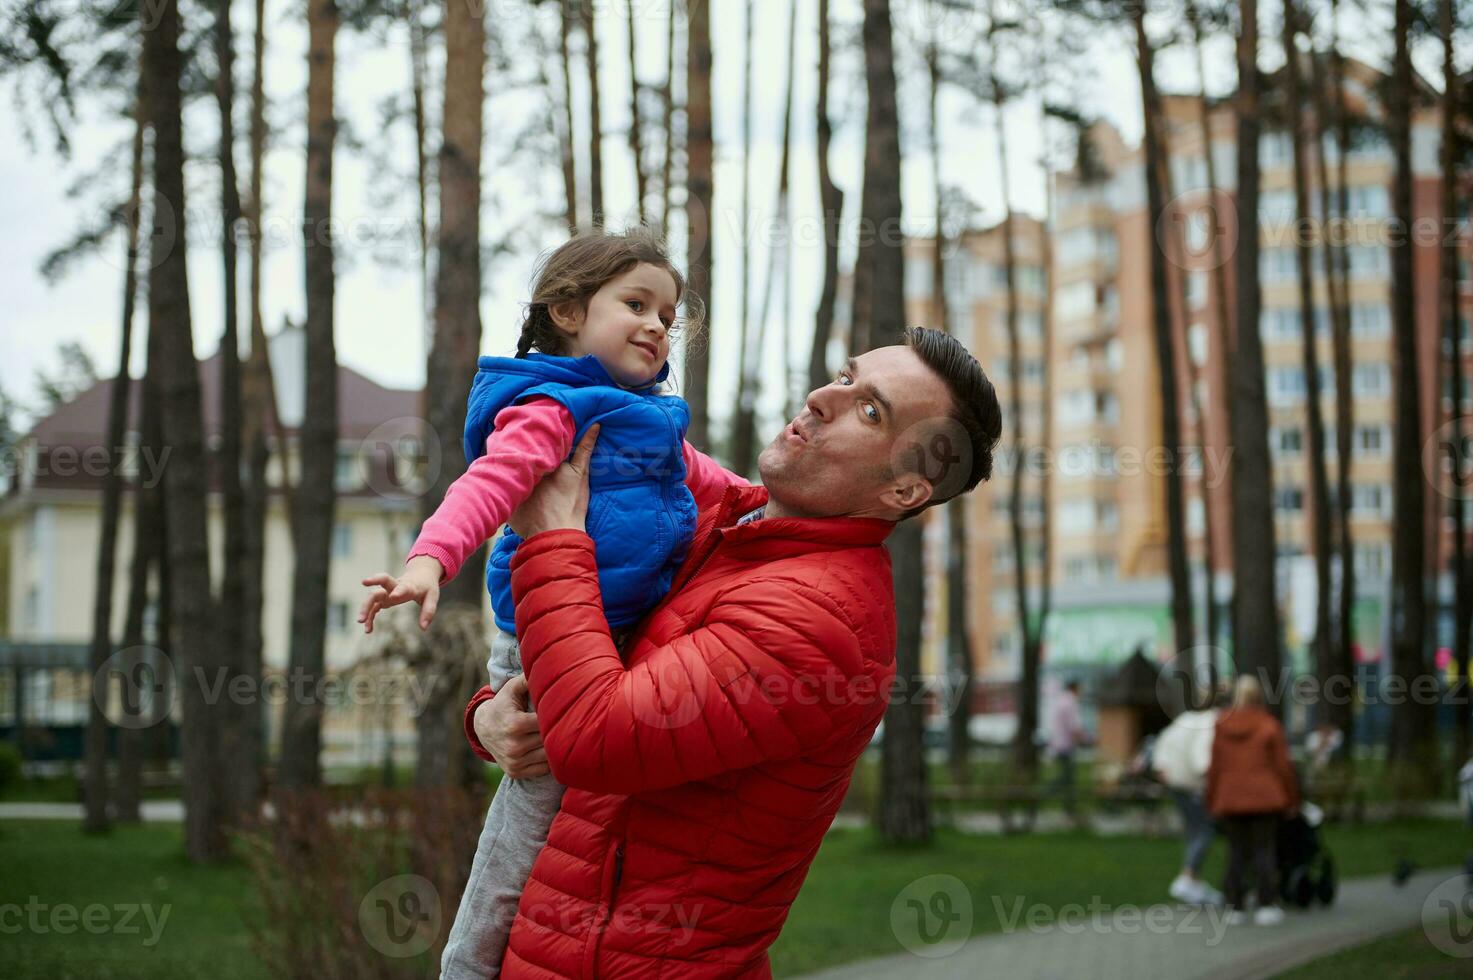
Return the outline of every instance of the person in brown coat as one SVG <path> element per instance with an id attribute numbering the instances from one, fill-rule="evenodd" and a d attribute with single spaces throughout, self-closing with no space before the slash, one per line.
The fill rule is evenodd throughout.
<path id="1" fill-rule="evenodd" d="M 1284 917 L 1277 905 L 1276 835 L 1280 818 L 1296 811 L 1299 805 L 1299 788 L 1289 757 L 1285 733 L 1279 721 L 1265 709 L 1262 689 L 1255 677 L 1243 676 L 1236 683 L 1232 708 L 1217 720 L 1205 790 L 1207 810 L 1221 823 L 1230 847 L 1223 890 L 1231 921 L 1241 921 L 1244 895 L 1244 877 L 1251 860 L 1254 871 L 1258 903 L 1254 922 L 1263 925 L 1278 924 Z"/>

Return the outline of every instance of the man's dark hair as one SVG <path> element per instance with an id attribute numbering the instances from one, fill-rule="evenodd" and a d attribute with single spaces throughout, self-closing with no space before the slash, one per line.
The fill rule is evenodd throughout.
<path id="1" fill-rule="evenodd" d="M 901 520 L 910 518 L 930 507 L 971 491 L 980 483 L 989 480 L 993 471 L 993 454 L 1002 432 L 1001 408 L 994 386 L 977 360 L 953 335 L 934 329 L 918 327 L 904 331 L 904 341 L 943 382 L 951 396 L 952 406 L 950 418 L 964 431 L 967 445 L 954 454 L 955 459 L 942 462 L 963 467 L 959 472 L 942 471 L 940 478 L 933 481 L 936 491 L 927 503 L 904 513 Z"/>

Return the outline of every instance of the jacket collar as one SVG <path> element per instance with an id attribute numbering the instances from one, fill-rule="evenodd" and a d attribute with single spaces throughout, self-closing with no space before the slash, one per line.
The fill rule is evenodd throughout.
<path id="1" fill-rule="evenodd" d="M 778 539 L 839 547 L 875 545 L 882 543 L 895 528 L 896 523 L 878 518 L 854 517 L 803 518 L 764 518 L 739 525 L 735 523 L 741 516 L 768 503 L 768 491 L 761 485 L 727 486 L 717 511 L 712 530 L 730 544 L 744 543 L 768 539 Z"/>
<path id="2" fill-rule="evenodd" d="M 625 386 L 614 380 L 594 355 L 589 354 L 577 358 L 549 355 L 533 351 L 520 358 L 505 358 L 483 357 L 479 363 L 480 368 L 527 373 L 564 383 L 606 386 L 642 393 L 650 392 L 666 380 L 670 370 L 668 358 L 656 377 L 646 385 L 636 388 Z"/>

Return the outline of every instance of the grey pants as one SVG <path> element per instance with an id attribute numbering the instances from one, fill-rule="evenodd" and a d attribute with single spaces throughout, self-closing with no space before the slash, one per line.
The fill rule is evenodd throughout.
<path id="1" fill-rule="evenodd" d="M 498 977 L 515 913 L 535 859 L 543 847 L 565 790 L 551 774 L 528 779 L 503 778 L 493 796 L 468 879 L 442 958 L 441 980 Z M 499 689 L 522 669 L 516 637 L 499 631 L 493 640 L 488 667 L 493 688 Z"/>
<path id="2" fill-rule="evenodd" d="M 1199 875 L 1216 833 L 1216 828 L 1213 820 L 1206 810 L 1201 796 L 1183 789 L 1172 787 L 1168 790 L 1182 818 L 1185 843 L 1183 866 L 1195 875 Z"/>

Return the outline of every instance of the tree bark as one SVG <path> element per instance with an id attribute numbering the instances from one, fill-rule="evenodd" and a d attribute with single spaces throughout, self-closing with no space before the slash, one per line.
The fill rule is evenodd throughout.
<path id="1" fill-rule="evenodd" d="M 571 23 L 569 4 L 575 0 L 559 0 L 559 35 L 562 84 L 562 102 L 563 130 L 560 136 L 561 165 L 566 205 L 565 221 L 570 235 L 576 235 L 579 229 L 578 216 L 578 202 L 575 159 L 573 147 L 575 129 L 574 124 L 570 48 Z"/>
<path id="2" fill-rule="evenodd" d="M 124 279 L 119 368 L 110 390 L 106 446 L 109 464 L 103 478 L 102 503 L 97 559 L 90 661 L 91 672 L 95 678 L 112 653 L 112 600 L 122 493 L 121 454 L 125 436 L 131 381 L 129 370 L 133 324 L 137 295 L 138 214 L 141 198 L 144 134 L 148 118 L 141 69 L 135 93 L 130 195 L 126 210 Z M 96 697 L 90 699 L 85 741 L 85 801 L 83 830 L 89 832 L 106 831 L 111 825 L 107 779 L 107 717 Z"/>
<path id="3" fill-rule="evenodd" d="M 833 183 L 828 160 L 832 131 L 828 108 L 828 91 L 830 72 L 830 28 L 828 12 L 829 0 L 818 0 L 819 40 L 816 120 L 817 140 L 817 169 L 824 238 L 824 259 L 822 283 L 815 318 L 813 341 L 810 349 L 809 384 L 811 389 L 821 388 L 829 382 L 830 376 L 827 360 L 827 351 L 832 334 L 838 279 L 839 224 L 843 207 L 843 192 Z"/>
<path id="4" fill-rule="evenodd" d="M 160 366 L 159 389 L 164 442 L 172 451 L 165 472 L 173 624 L 175 631 L 170 648 L 183 683 L 184 730 L 182 734 L 185 808 L 184 843 L 187 856 L 195 862 L 217 860 L 227 852 L 222 821 L 223 770 L 219 750 L 218 706 L 209 705 L 198 673 L 209 679 L 218 665 L 217 610 L 211 594 L 206 517 L 207 481 L 198 368 L 194 356 L 187 273 L 180 82 L 179 11 L 174 0 L 167 0 L 152 13 L 158 22 L 144 32 L 144 53 L 154 145 L 155 223 L 165 230 L 166 254 L 151 256 L 148 293 L 150 331 L 157 331 Z"/>
<path id="5" fill-rule="evenodd" d="M 897 231 L 901 220 L 900 149 L 891 19 L 888 0 L 865 0 L 862 33 L 868 102 L 866 123 L 864 173 L 861 197 L 862 225 L 871 232 L 861 238 L 856 291 L 865 301 L 856 303 L 856 322 L 868 344 L 860 350 L 901 343 L 904 327 L 903 288 L 903 257 Z M 899 523 L 886 544 L 891 555 L 897 622 L 895 686 L 885 716 L 881 763 L 882 796 L 878 824 L 881 835 L 890 842 L 914 842 L 929 839 L 931 831 L 923 741 L 924 709 L 920 671 L 921 620 L 924 607 L 921 521 L 914 519 Z"/>
<path id="6" fill-rule="evenodd" d="M 760 380 L 754 376 L 761 364 L 761 340 L 752 351 L 749 306 L 751 287 L 750 197 L 752 64 L 754 1 L 746 0 L 744 19 L 744 52 L 742 82 L 742 143 L 740 193 L 738 208 L 740 251 L 740 291 L 738 303 L 738 376 L 735 407 L 731 417 L 730 460 L 732 470 L 745 477 L 750 475 L 752 466 L 756 401 L 760 391 Z"/>
<path id="7" fill-rule="evenodd" d="M 660 233 L 662 237 L 668 237 L 671 205 L 671 187 L 673 160 L 675 149 L 674 122 L 675 106 L 674 88 L 675 48 L 676 37 L 675 28 L 677 5 L 675 0 L 670 0 L 667 20 L 666 45 L 666 74 L 662 93 L 663 103 L 663 126 L 664 149 L 661 166 L 661 208 Z"/>
<path id="8" fill-rule="evenodd" d="M 334 317 L 334 245 L 331 233 L 333 160 L 336 125 L 334 114 L 335 40 L 340 18 L 335 0 L 310 0 L 308 15 L 307 151 L 304 227 L 306 298 L 306 359 L 304 415 L 299 432 L 300 482 L 293 496 L 295 561 L 293 570 L 291 627 L 288 686 L 283 722 L 278 784 L 282 789 L 297 790 L 320 786 L 323 706 L 315 691 L 325 671 L 325 633 L 327 624 L 329 555 L 335 508 L 338 417 Z"/>
<path id="9" fill-rule="evenodd" d="M 1466 532 L 1467 521 L 1462 452 L 1449 454 L 1455 482 L 1451 489 L 1454 544 L 1452 563 L 1454 590 L 1454 657 L 1457 674 L 1448 697 L 1455 714 L 1453 764 L 1455 769 L 1468 758 L 1473 737 L 1468 699 L 1470 687 L 1470 643 L 1473 639 L 1473 569 L 1469 565 Z M 1448 222 L 1459 212 L 1457 163 L 1462 149 L 1457 123 L 1457 109 L 1462 86 L 1455 64 L 1455 27 L 1454 0 L 1439 0 L 1439 23 L 1444 49 L 1444 90 L 1442 98 L 1442 216 Z M 1452 394 L 1450 445 L 1462 446 L 1462 392 L 1465 375 L 1461 340 L 1460 287 L 1456 242 L 1445 237 L 1440 254 L 1441 273 L 1440 312 L 1450 351 L 1449 388 Z"/>
<path id="10" fill-rule="evenodd" d="M 427 151 L 427 123 L 426 100 L 427 56 L 426 31 L 423 21 L 422 0 L 412 0 L 407 7 L 411 61 L 411 88 L 415 137 L 417 207 L 417 226 L 420 254 L 421 308 L 425 315 L 425 337 L 427 350 L 432 329 L 430 267 L 430 235 L 427 199 L 430 176 L 430 161 Z"/>
<path id="11" fill-rule="evenodd" d="M 1355 670 L 1349 617 L 1354 588 L 1353 556 L 1348 513 L 1350 504 L 1350 460 L 1352 428 L 1350 322 L 1347 295 L 1336 254 L 1343 245 L 1336 245 L 1328 234 L 1320 241 L 1331 326 L 1335 392 L 1337 464 L 1336 485 L 1332 514 L 1335 531 L 1332 548 L 1339 562 L 1340 573 L 1338 614 L 1332 620 L 1329 636 L 1330 673 L 1353 679 Z M 1309 136 L 1316 146 L 1323 147 L 1331 135 L 1333 115 L 1327 77 L 1318 52 L 1312 55 L 1314 106 Z M 1345 746 L 1351 746 L 1354 730 L 1354 704 L 1348 699 L 1336 698 L 1322 701 L 1320 719 L 1341 731 Z M 1317 153 L 1321 212 L 1328 228 L 1331 215 L 1335 213 L 1327 154 L 1322 150 Z M 1353 763 L 1353 752 L 1346 752 L 1345 759 Z M 1347 152 L 1342 144 L 1339 153 Z"/>
<path id="12" fill-rule="evenodd" d="M 639 104 L 639 84 L 637 72 L 636 12 L 634 3 L 626 3 L 628 39 L 628 55 L 630 78 L 630 103 L 631 119 L 628 137 L 635 171 L 638 221 L 642 225 L 646 224 L 646 211 L 647 177 L 643 156 L 641 137 L 641 116 Z"/>
<path id="13" fill-rule="evenodd" d="M 1422 440 L 1419 407 L 1411 245 L 1404 242 L 1401 247 L 1391 249 L 1393 349 L 1395 386 L 1394 459 L 1394 497 L 1392 557 L 1391 672 L 1413 691 L 1424 677 L 1432 677 L 1425 650 L 1425 500 L 1420 456 Z M 1413 80 L 1409 36 L 1413 15 L 1410 0 L 1396 0 L 1393 68 L 1388 93 L 1387 118 L 1395 164 L 1392 193 L 1393 213 L 1404 230 L 1412 227 L 1411 117 Z M 1405 791 L 1424 793 L 1434 789 L 1438 774 L 1433 708 L 1416 697 L 1406 697 L 1393 705 L 1387 763 L 1402 767 Z"/>
<path id="14" fill-rule="evenodd" d="M 968 617 L 968 516 L 969 498 L 963 495 L 946 504 L 946 649 L 948 680 L 948 743 L 952 782 L 962 786 L 970 781 L 970 753 L 972 741 L 969 728 L 974 674 Z M 929 153 L 935 197 L 935 258 L 932 269 L 932 318 L 934 327 L 950 333 L 952 327 L 946 285 L 948 244 L 945 231 L 944 190 L 941 174 L 941 141 L 937 105 L 942 79 L 939 62 L 938 40 L 933 34 L 926 45 L 925 56 L 928 78 L 928 113 Z"/>
<path id="15" fill-rule="evenodd" d="M 1331 511 L 1324 457 L 1326 444 L 1321 402 L 1314 294 L 1313 245 L 1303 236 L 1297 249 L 1298 272 L 1309 453 L 1307 469 L 1312 512 L 1310 526 L 1316 573 L 1316 624 L 1313 660 L 1321 691 L 1331 691 L 1352 678 L 1342 678 L 1331 685 L 1338 672 L 1332 633 L 1331 608 Z M 1293 164 L 1297 221 L 1301 227 L 1309 227 L 1312 217 L 1309 171 L 1302 106 L 1305 96 L 1296 41 L 1301 14 L 1294 0 L 1286 0 L 1283 21 L 1282 42 L 1286 57 L 1286 94 L 1287 128 L 1293 143 Z M 1317 144 L 1317 152 L 1323 154 L 1323 148 Z"/>
<path id="16" fill-rule="evenodd" d="M 1181 445 L 1180 398 L 1178 384 L 1166 241 L 1156 241 L 1150 251 L 1153 323 L 1155 335 L 1163 443 L 1169 462 L 1164 475 L 1167 507 L 1167 547 L 1176 656 L 1187 659 L 1194 644 L 1191 580 L 1188 563 L 1184 499 L 1180 461 Z M 1145 26 L 1144 6 L 1136 4 L 1132 14 L 1136 34 L 1138 66 L 1143 98 L 1146 175 L 1150 228 L 1160 230 L 1168 202 L 1168 158 L 1162 130 L 1164 122 L 1154 76 L 1154 50 Z M 1181 666 L 1191 675 L 1192 664 L 1184 661 Z"/>
<path id="17" fill-rule="evenodd" d="M 220 446 L 214 471 L 220 483 L 224 524 L 224 555 L 220 601 L 220 657 L 227 686 L 243 674 L 241 643 L 244 632 L 243 580 L 246 530 L 241 470 L 242 438 L 241 368 L 239 350 L 236 229 L 242 213 L 234 160 L 234 52 L 229 0 L 217 0 L 214 38 L 218 72 L 214 89 L 220 118 L 219 162 L 221 175 L 223 326 L 220 348 Z M 217 707 L 221 725 L 221 753 L 232 762 L 225 778 L 225 819 L 236 824 L 250 805 L 249 788 L 253 783 L 243 765 L 245 715 L 255 709 L 250 699 L 226 698 Z"/>
<path id="18" fill-rule="evenodd" d="M 265 524 L 269 498 L 267 475 L 269 451 L 266 435 L 268 420 L 277 417 L 262 312 L 262 187 L 266 137 L 264 84 L 265 0 L 255 0 L 249 139 L 250 172 L 247 223 L 250 272 L 248 295 L 250 322 L 250 354 L 243 373 L 241 396 L 243 411 L 241 439 L 245 465 L 242 492 L 241 609 L 238 670 L 257 686 L 262 683 Z M 248 704 L 240 717 L 239 757 L 231 780 L 236 812 L 243 816 L 256 814 L 263 794 L 266 757 L 263 704 Z"/>
<path id="19" fill-rule="evenodd" d="M 715 321 L 712 290 L 713 168 L 711 73 L 710 0 L 689 0 L 687 52 L 687 236 L 686 261 L 690 293 L 704 303 L 709 332 Z M 685 351 L 685 397 L 692 413 L 687 438 L 696 449 L 710 452 L 708 395 L 710 366 L 709 340 L 695 337 Z"/>
<path id="20" fill-rule="evenodd" d="M 486 42 L 484 12 L 480 7 L 452 4 L 445 9 L 446 62 L 443 137 L 439 171 L 441 209 L 439 231 L 434 340 L 427 363 L 425 400 L 430 433 L 444 448 L 439 474 L 421 503 L 426 518 L 439 506 L 450 484 L 464 471 L 466 462 L 457 448 L 464 425 L 466 406 L 480 345 L 482 326 L 479 308 L 482 263 L 480 246 L 481 170 Z M 428 679 L 434 692 L 418 718 L 416 785 L 423 787 L 462 784 L 479 773 L 460 730 L 462 703 L 456 685 L 441 683 L 440 672 L 432 663 Z M 484 607 L 484 546 L 467 561 L 458 576 L 441 589 L 440 612 L 428 638 L 431 649 L 448 634 L 455 610 L 469 607 L 478 613 Z"/>
<path id="21" fill-rule="evenodd" d="M 590 162 L 590 175 L 589 180 L 592 217 L 592 226 L 596 229 L 603 229 L 605 221 L 603 198 L 601 149 L 602 134 L 598 69 L 599 61 L 596 16 L 596 7 L 593 0 L 575 0 L 579 6 L 587 44 L 585 61 L 589 85 L 590 111 L 590 131 L 589 140 Z"/>
<path id="22" fill-rule="evenodd" d="M 1233 363 L 1231 429 L 1237 452 L 1232 491 L 1233 562 L 1234 576 L 1233 613 L 1234 656 L 1239 673 L 1257 675 L 1267 690 L 1279 691 L 1281 657 L 1275 583 L 1275 538 L 1263 354 L 1259 324 L 1261 304 L 1258 224 L 1260 177 L 1259 155 L 1260 75 L 1257 63 L 1258 44 L 1257 0 L 1242 0 L 1238 55 L 1237 138 L 1238 144 L 1237 175 L 1239 224 L 1236 255 L 1237 335 Z M 1282 706 L 1276 702 L 1270 707 L 1277 712 Z"/>

